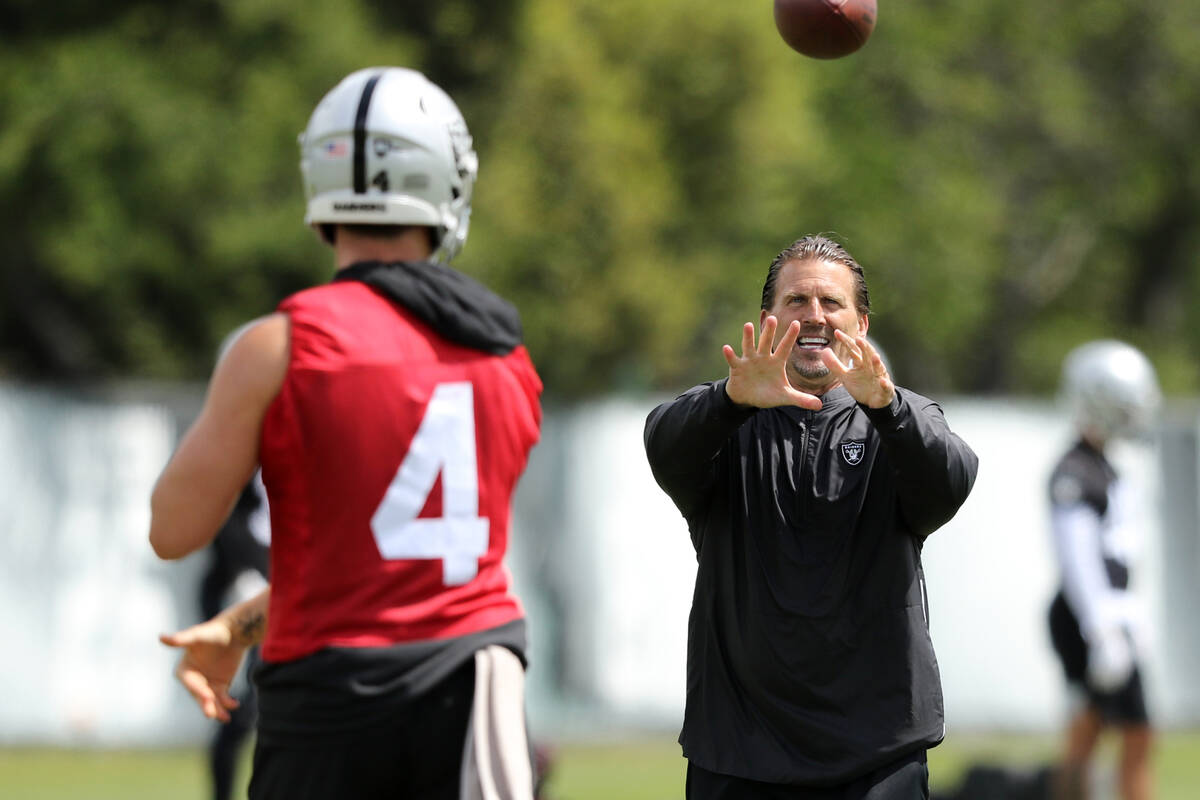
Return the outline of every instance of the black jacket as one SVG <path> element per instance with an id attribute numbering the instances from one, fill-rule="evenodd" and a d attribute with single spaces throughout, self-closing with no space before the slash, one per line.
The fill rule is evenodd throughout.
<path id="1" fill-rule="evenodd" d="M 977 471 L 977 456 L 950 428 L 936 403 L 902 388 L 889 408 L 874 410 L 858 405 L 841 386 L 825 394 L 822 410 L 739 408 L 728 399 L 724 380 L 697 387 L 650 412 L 645 431 L 646 450 L 655 478 L 685 516 L 699 561 L 689 628 L 686 712 L 680 739 L 685 756 L 706 770 L 768 782 L 819 785 L 844 783 L 913 751 L 939 743 L 944 732 L 940 678 L 929 634 L 920 551 L 925 537 L 950 519 L 969 494 Z"/>

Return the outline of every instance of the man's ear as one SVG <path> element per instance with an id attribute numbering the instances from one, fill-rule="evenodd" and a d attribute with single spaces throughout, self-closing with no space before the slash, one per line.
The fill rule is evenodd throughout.
<path id="1" fill-rule="evenodd" d="M 864 313 L 859 315 L 859 335 L 866 336 L 869 326 L 869 314 Z"/>
<path id="2" fill-rule="evenodd" d="M 767 309 L 762 309 L 760 312 L 760 316 L 759 329 L 761 329 L 769 313 Z"/>

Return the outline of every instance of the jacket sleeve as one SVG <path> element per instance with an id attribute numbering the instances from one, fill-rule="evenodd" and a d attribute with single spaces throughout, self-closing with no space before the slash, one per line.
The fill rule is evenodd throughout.
<path id="1" fill-rule="evenodd" d="M 931 400 L 897 387 L 895 398 L 890 406 L 880 409 L 862 407 L 879 433 L 893 469 L 901 515 L 914 533 L 922 539 L 950 520 L 969 495 L 977 474 L 978 459 L 975 453 L 958 435 L 951 431 L 939 406 Z"/>
<path id="2" fill-rule="evenodd" d="M 730 400 L 725 390 L 726 380 L 722 380 L 697 386 L 671 401 L 659 405 L 648 415 L 644 432 L 644 440 L 649 464 L 657 483 L 670 497 L 685 517 L 690 517 L 709 494 L 717 476 L 717 458 L 725 444 L 741 425 L 755 413 L 757 409 L 739 407 Z"/>
<path id="3" fill-rule="evenodd" d="M 1126 623 L 1124 593 L 1113 589 L 1106 572 L 1101 545 L 1101 519 L 1094 508 L 1082 501 L 1069 504 L 1053 504 L 1051 517 L 1055 549 L 1058 558 L 1064 594 L 1085 638 L 1091 638 L 1104 629 L 1118 627 Z"/>

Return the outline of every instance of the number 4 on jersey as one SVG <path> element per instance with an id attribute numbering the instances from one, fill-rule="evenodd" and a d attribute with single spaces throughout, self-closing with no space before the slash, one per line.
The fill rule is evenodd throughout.
<path id="1" fill-rule="evenodd" d="M 479 502 L 473 388 L 470 382 L 440 383 L 434 391 L 418 429 L 401 464 L 371 520 L 371 528 L 380 553 L 386 559 L 443 559 L 443 580 L 446 585 L 460 585 L 469 582 L 478 573 L 478 558 L 486 553 L 489 545 L 489 520 L 478 515 Z M 438 518 L 418 518 L 440 473 L 443 480 L 443 515 Z"/>

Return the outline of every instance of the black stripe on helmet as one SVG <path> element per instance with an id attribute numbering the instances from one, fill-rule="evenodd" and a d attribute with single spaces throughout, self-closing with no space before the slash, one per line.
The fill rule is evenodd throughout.
<path id="1" fill-rule="evenodd" d="M 365 194 L 367 190 L 366 161 L 367 154 L 366 139 L 367 135 L 366 126 L 366 121 L 371 98 L 382 72 L 371 77 L 364 86 L 355 117 L 353 161 L 353 186 L 355 194 Z"/>

